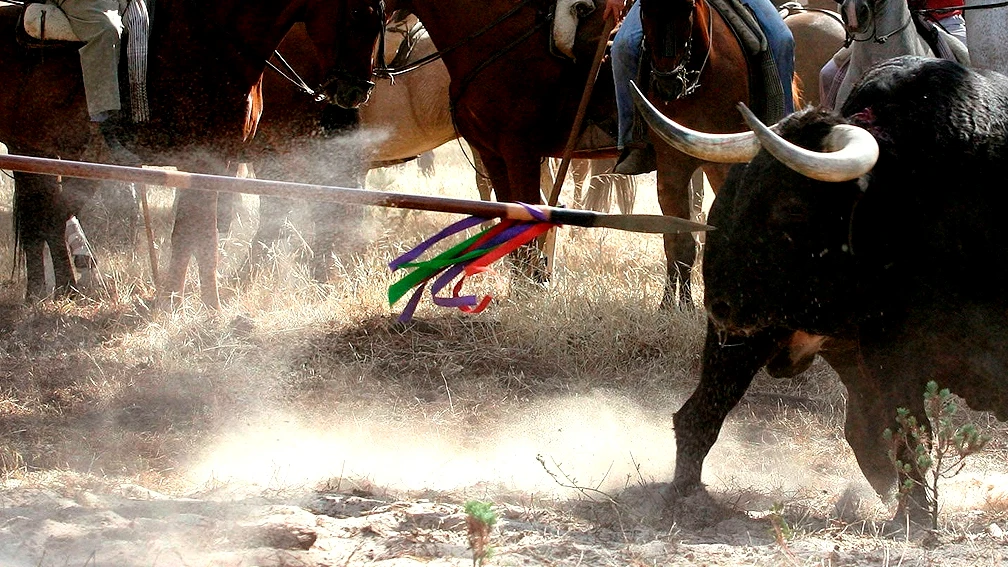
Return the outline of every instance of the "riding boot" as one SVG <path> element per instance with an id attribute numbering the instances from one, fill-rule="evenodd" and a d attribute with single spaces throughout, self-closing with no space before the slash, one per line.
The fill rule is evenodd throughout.
<path id="1" fill-rule="evenodd" d="M 642 146 L 628 146 L 624 148 L 616 164 L 613 169 L 614 173 L 629 175 L 645 174 L 656 170 L 657 166 L 655 148 L 650 144 L 645 144 Z"/>
<path id="2" fill-rule="evenodd" d="M 99 160 L 115 165 L 140 166 L 142 162 L 138 156 L 126 148 L 123 143 L 127 132 L 127 126 L 119 111 L 112 111 L 107 118 L 99 122 L 92 122 L 96 127 L 98 136 L 92 135 L 93 143 L 99 144 Z"/>

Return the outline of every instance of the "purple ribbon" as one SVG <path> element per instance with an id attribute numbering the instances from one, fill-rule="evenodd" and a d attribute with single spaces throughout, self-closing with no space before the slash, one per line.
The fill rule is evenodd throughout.
<path id="1" fill-rule="evenodd" d="M 395 271 L 404 264 L 411 262 L 415 260 L 432 246 L 441 240 L 462 231 L 485 222 L 490 219 L 478 217 L 469 217 L 459 221 L 447 227 L 435 235 L 421 243 L 409 251 L 389 263 L 390 270 Z"/>

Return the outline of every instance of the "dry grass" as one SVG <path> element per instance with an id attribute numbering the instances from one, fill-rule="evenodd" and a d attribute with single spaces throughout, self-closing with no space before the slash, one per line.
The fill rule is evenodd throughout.
<path id="1" fill-rule="evenodd" d="M 192 293 L 174 313 L 150 311 L 152 288 L 144 241 L 116 228 L 125 215 L 92 212 L 88 225 L 101 267 L 113 287 L 86 298 L 22 306 L 23 280 L 0 283 L 0 472 L 23 483 L 62 471 L 104 478 L 124 478 L 162 492 L 185 494 L 226 484 L 227 464 L 264 469 L 265 484 L 325 480 L 332 486 L 406 490 L 439 486 L 433 477 L 473 496 L 502 487 L 542 493 L 553 482 L 535 465 L 514 465 L 531 449 L 555 458 L 580 483 L 609 490 L 667 480 L 672 472 L 671 415 L 697 381 L 705 320 L 700 313 L 656 310 L 665 270 L 660 237 L 601 230 L 562 230 L 559 265 L 549 286 L 541 288 L 514 281 L 506 268 L 473 284 L 497 298 L 487 313 L 467 317 L 422 304 L 415 322 L 403 327 L 387 304 L 388 261 L 448 223 L 453 216 L 371 208 L 359 214 L 347 237 L 349 251 L 336 259 L 329 283 L 315 283 L 297 259 L 306 255 L 302 236 L 296 232 L 274 250 L 263 276 L 245 285 L 238 278 L 256 220 L 255 198 L 247 198 L 230 235 L 222 242 L 223 309 L 218 313 L 204 311 Z M 742 510 L 768 510 L 777 501 L 791 527 L 806 534 L 852 529 L 852 521 L 887 514 L 865 487 L 842 437 L 844 391 L 828 368 L 818 366 L 799 381 L 777 381 L 761 374 L 744 403 L 734 412 L 708 464 L 708 482 Z M 413 167 L 372 173 L 368 184 L 381 189 L 470 197 L 475 195 L 466 163 L 453 146 L 439 150 L 441 172 L 432 180 L 418 175 Z M 159 249 L 167 252 L 172 194 L 159 189 L 150 194 Z M 0 187 L 0 265 L 11 266 L 9 184 Z M 984 520 L 1008 518 L 1008 499 L 977 476 L 978 490 L 986 490 Z M 992 450 L 978 467 L 999 468 L 1008 444 L 1004 426 L 991 421 Z M 657 212 L 652 180 L 640 184 L 636 212 Z M 978 522 L 947 515 L 959 529 Z M 427 461 L 452 460 L 451 474 Z"/>

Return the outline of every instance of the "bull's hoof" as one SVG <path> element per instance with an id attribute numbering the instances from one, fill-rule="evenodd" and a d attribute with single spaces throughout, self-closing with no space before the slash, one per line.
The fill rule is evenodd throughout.
<path id="1" fill-rule="evenodd" d="M 893 519 L 883 522 L 880 531 L 881 536 L 899 540 L 911 540 L 923 544 L 934 538 L 934 531 L 932 527 L 932 519 L 929 511 L 912 502 L 899 505 Z"/>
<path id="2" fill-rule="evenodd" d="M 714 528 L 719 531 L 725 526 L 729 532 L 736 531 L 731 527 L 741 522 L 756 522 L 745 514 L 716 500 L 702 487 L 692 490 L 679 490 L 669 483 L 647 483 L 628 487 L 615 496 L 615 507 L 612 501 L 586 501 L 581 504 L 586 508 L 582 513 L 587 514 L 589 508 L 591 516 L 606 522 L 611 514 L 613 523 L 630 521 L 635 524 L 645 525 L 664 531 L 681 528 L 689 530 L 703 530 Z M 763 531 L 758 527 L 750 527 L 749 532 Z"/>

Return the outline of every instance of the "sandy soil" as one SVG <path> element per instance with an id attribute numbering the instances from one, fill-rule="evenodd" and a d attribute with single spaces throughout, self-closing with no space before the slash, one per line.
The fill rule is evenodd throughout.
<path id="1" fill-rule="evenodd" d="M 498 297 L 491 311 L 478 317 L 439 314 L 424 306 L 415 326 L 398 326 L 384 296 L 388 258 L 445 223 L 398 211 L 383 218 L 367 254 L 339 260 L 335 285 L 313 285 L 287 257 L 277 260 L 266 282 L 246 289 L 226 282 L 224 312 L 208 314 L 192 303 L 175 314 L 151 313 L 143 241 L 100 259 L 115 289 L 99 303 L 84 299 L 22 306 L 23 281 L 3 280 L 0 294 L 0 567 L 339 566 L 473 565 L 463 507 L 468 500 L 491 501 L 499 519 L 490 536 L 491 565 L 643 566 L 648 565 L 820 565 L 824 566 L 1001 565 L 1008 550 L 1008 466 L 1004 428 L 982 413 L 968 415 L 995 439 L 961 474 L 944 484 L 940 529 L 901 534 L 885 523 L 893 511 L 868 488 L 842 436 L 844 390 L 822 364 L 797 381 L 781 382 L 760 375 L 745 400 L 732 413 L 704 468 L 710 495 L 668 505 L 664 491 L 675 467 L 671 416 L 695 385 L 704 323 L 697 312 L 661 313 L 654 308 L 662 283 L 661 239 L 603 233 L 565 233 L 566 257 L 550 288 L 530 295 L 492 278 L 488 284 Z M 224 274 L 237 272 L 247 233 L 223 241 Z M 170 230 L 169 197 L 156 227 L 163 250 Z M 655 210 L 652 178 L 639 197 L 637 212 Z M 465 194 L 441 181 L 425 181 L 428 193 Z M 416 177 L 405 186 L 384 173 L 385 188 L 417 190 Z M 0 266 L 11 260 L 7 233 L 0 244 Z M 9 219 L 8 200 L 0 201 L 0 218 Z M 238 222 L 248 232 L 255 222 Z"/>

